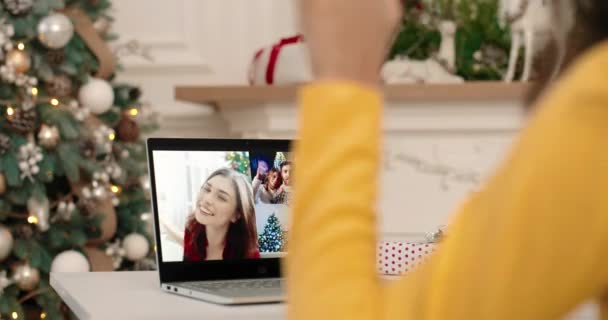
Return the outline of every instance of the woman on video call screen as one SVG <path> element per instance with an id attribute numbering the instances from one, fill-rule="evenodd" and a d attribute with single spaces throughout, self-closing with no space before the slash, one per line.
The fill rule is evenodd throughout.
<path id="1" fill-rule="evenodd" d="M 160 226 L 160 239 L 162 258 L 164 262 L 179 261 L 197 262 L 209 260 L 252 259 L 282 256 L 285 252 L 286 239 L 288 230 L 288 207 L 291 196 L 291 163 L 284 152 L 246 152 L 154 151 L 157 197 Z"/>
<path id="2" fill-rule="evenodd" d="M 231 169 L 224 168 L 216 171 L 209 176 L 203 185 L 198 195 L 196 204 L 193 213 L 188 217 L 184 239 L 184 261 L 231 259 L 260 258 L 257 246 L 257 234 L 255 222 L 255 213 L 252 188 L 243 174 Z"/>

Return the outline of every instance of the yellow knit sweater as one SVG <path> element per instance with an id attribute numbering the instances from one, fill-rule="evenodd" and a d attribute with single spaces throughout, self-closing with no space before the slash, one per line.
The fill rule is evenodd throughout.
<path id="1" fill-rule="evenodd" d="M 301 90 L 299 142 L 296 147 L 295 198 L 287 262 L 288 292 L 288 314 L 290 320 L 384 319 L 427 320 L 466 319 L 519 320 L 557 319 L 585 300 L 596 298 L 601 303 L 603 319 L 608 319 L 608 158 L 608 43 L 594 49 L 584 57 L 546 94 L 504 162 L 479 193 L 466 201 L 451 221 L 448 235 L 434 256 L 424 265 L 395 283 L 383 284 L 375 272 L 376 224 L 376 199 L 381 143 L 382 102 L 380 92 L 347 82 L 318 83 Z"/>

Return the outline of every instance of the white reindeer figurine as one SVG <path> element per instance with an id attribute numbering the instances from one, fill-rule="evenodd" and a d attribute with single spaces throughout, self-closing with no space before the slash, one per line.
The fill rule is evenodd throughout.
<path id="1" fill-rule="evenodd" d="M 532 65 L 536 52 L 541 49 L 552 36 L 557 43 L 557 64 L 553 76 L 556 76 L 563 62 L 566 46 L 566 34 L 572 27 L 574 23 L 574 15 L 571 0 L 500 0 L 499 16 L 503 25 L 508 23 L 511 27 L 511 33 L 512 42 L 508 68 L 504 78 L 505 82 L 510 82 L 514 79 L 517 60 L 522 43 L 522 37 L 524 38 L 525 50 L 524 69 L 522 74 L 521 81 L 529 81 L 532 69 Z M 554 20 L 556 13 L 567 19 L 560 19 Z M 555 22 L 560 20 L 560 24 Z"/>
<path id="2" fill-rule="evenodd" d="M 454 22 L 450 21 L 442 21 L 439 25 L 439 29 L 442 39 L 437 57 L 432 57 L 423 61 L 413 60 L 406 57 L 399 57 L 384 64 L 381 72 L 383 81 L 388 84 L 409 83 L 461 83 L 465 81 L 462 78 L 451 73 L 455 68 L 455 39 L 456 26 Z"/>

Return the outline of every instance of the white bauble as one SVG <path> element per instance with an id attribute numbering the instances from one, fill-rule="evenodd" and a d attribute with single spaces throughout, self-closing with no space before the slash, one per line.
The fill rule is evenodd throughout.
<path id="1" fill-rule="evenodd" d="M 90 271 L 90 265 L 88 259 L 81 253 L 77 251 L 72 250 L 68 250 L 61 253 L 56 256 L 52 262 L 51 267 L 51 272 L 86 272 Z"/>
<path id="2" fill-rule="evenodd" d="M 71 39 L 74 33 L 74 27 L 70 19 L 62 13 L 53 13 L 41 19 L 37 27 L 38 38 L 47 48 L 58 49 L 64 47 Z"/>
<path id="3" fill-rule="evenodd" d="M 123 247 L 125 251 L 126 258 L 132 261 L 137 261 L 142 259 L 146 257 L 149 251 L 149 244 L 146 238 L 140 234 L 135 233 L 131 233 L 124 238 L 123 243 Z"/>
<path id="4" fill-rule="evenodd" d="M 79 100 L 82 106 L 88 109 L 95 114 L 101 114 L 107 111 L 112 107 L 114 100 L 114 92 L 112 86 L 105 80 L 98 78 L 91 78 L 88 82 L 81 87 L 79 91 Z"/>
<path id="5" fill-rule="evenodd" d="M 7 258 L 11 251 L 13 247 L 13 237 L 9 229 L 1 225 L 0 226 L 0 261 L 2 261 L 6 258 Z"/>

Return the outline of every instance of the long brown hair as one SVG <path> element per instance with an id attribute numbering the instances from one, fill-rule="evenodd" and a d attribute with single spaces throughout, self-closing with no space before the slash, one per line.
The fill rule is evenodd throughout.
<path id="1" fill-rule="evenodd" d="M 204 184 L 214 177 L 221 176 L 230 179 L 236 195 L 236 208 L 238 215 L 238 219 L 235 223 L 230 223 L 226 237 L 226 242 L 223 254 L 223 259 L 242 259 L 251 257 L 257 250 L 258 244 L 257 237 L 256 221 L 252 187 L 245 176 L 232 169 L 222 168 L 214 172 L 206 179 Z M 207 239 L 205 226 L 201 224 L 195 219 L 194 212 L 192 212 L 187 219 L 186 229 L 192 234 L 192 246 L 202 257 L 206 258 L 207 254 Z M 199 198 L 202 191 L 202 187 L 199 193 Z"/>
<path id="2" fill-rule="evenodd" d="M 569 66 L 585 51 L 600 42 L 608 38 L 608 0 L 549 0 L 558 3 L 561 1 L 571 1 L 571 6 L 574 10 L 574 18 L 575 20 L 573 28 L 568 34 L 558 35 L 565 38 L 565 45 L 564 59 L 561 70 L 565 69 Z M 528 106 L 533 106 L 533 104 L 544 90 L 552 81 L 552 77 L 557 61 L 557 53 L 560 48 L 556 45 L 556 41 L 550 41 L 544 49 L 536 56 L 535 63 L 535 72 L 538 76 L 528 96 L 527 103 Z M 553 16 L 565 19 L 568 13 L 562 12 L 557 12 Z M 553 10 L 564 10 L 564 6 L 556 5 Z M 557 24 L 567 23 L 563 21 L 553 21 Z"/>

